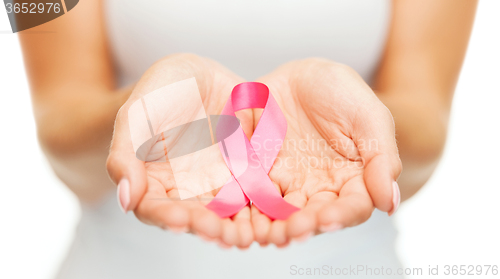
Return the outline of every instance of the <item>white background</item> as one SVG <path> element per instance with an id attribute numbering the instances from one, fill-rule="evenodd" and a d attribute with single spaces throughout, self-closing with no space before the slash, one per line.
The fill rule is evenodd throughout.
<path id="1" fill-rule="evenodd" d="M 479 5 L 476 21 L 465 62 L 457 88 L 454 102 L 447 146 L 440 165 L 431 180 L 417 195 L 403 204 L 395 217 L 400 231 L 398 242 L 398 252 L 406 268 L 422 267 L 426 274 L 428 266 L 439 265 L 441 273 L 445 265 L 471 265 L 500 264 L 500 161 L 500 0 L 482 0 Z M 17 36 L 9 33 L 10 26 L 2 4 L 0 10 L 0 112 L 0 248 L 0 278 L 52 278 L 71 241 L 73 231 L 80 214 L 77 200 L 53 175 L 37 144 L 28 86 L 25 75 Z M 426 276 L 412 276 L 408 278 L 425 278 Z M 479 276 L 479 278 L 494 278 L 490 276 Z"/>

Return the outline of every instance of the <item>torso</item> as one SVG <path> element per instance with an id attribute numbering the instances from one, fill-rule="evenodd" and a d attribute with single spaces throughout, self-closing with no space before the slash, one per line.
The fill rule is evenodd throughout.
<path id="1" fill-rule="evenodd" d="M 382 54 L 390 18 L 390 0 L 344 0 L 340 1 L 318 0 L 278 0 L 231 1 L 227 0 L 206 1 L 136 0 L 108 0 L 105 7 L 111 44 L 120 78 L 124 82 L 135 82 L 155 61 L 169 54 L 183 52 L 189 52 L 212 58 L 249 81 L 267 73 L 282 64 L 292 60 L 310 57 L 324 57 L 349 65 L 368 81 L 371 77 Z"/>

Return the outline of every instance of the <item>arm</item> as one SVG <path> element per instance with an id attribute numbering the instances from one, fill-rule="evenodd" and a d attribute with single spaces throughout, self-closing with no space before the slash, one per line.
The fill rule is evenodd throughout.
<path id="1" fill-rule="evenodd" d="M 374 90 L 382 101 L 390 110 L 395 120 L 397 138 L 400 155 L 403 165 L 403 171 L 399 179 L 402 200 L 408 199 L 420 189 L 430 177 L 437 165 L 444 147 L 450 110 L 453 94 L 465 53 L 473 23 L 477 1 L 473 0 L 442 0 L 438 1 L 428 0 L 420 1 L 394 0 L 393 17 L 385 53 L 375 80 Z"/>
<path id="2" fill-rule="evenodd" d="M 114 120 L 118 110 L 129 96 L 131 88 L 116 89 L 111 61 L 106 40 L 101 1 L 82 1 L 71 12 L 54 20 L 26 31 L 20 32 L 19 36 L 31 90 L 32 99 L 40 144 L 57 176 L 83 201 L 94 201 L 114 187 L 106 172 L 105 164 L 113 129 Z M 53 33 L 37 33 L 37 31 L 53 31 Z"/>

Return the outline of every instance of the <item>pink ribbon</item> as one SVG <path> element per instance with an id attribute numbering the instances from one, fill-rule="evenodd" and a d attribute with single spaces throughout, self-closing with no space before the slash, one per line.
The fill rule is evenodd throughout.
<path id="1" fill-rule="evenodd" d="M 223 139 L 218 144 L 225 161 L 232 175 L 231 179 L 225 184 L 216 196 L 207 206 L 222 218 L 230 217 L 237 213 L 251 201 L 260 211 L 272 219 L 284 220 L 300 209 L 285 201 L 270 179 L 268 174 L 275 161 L 286 134 L 287 124 L 285 117 L 266 85 L 256 82 L 245 82 L 235 86 L 221 114 L 236 117 L 235 112 L 243 109 L 258 108 L 264 109 L 263 113 L 250 141 L 247 139 L 240 125 L 230 136 L 217 137 Z M 224 128 L 222 124 L 216 128 L 216 135 L 222 135 Z"/>

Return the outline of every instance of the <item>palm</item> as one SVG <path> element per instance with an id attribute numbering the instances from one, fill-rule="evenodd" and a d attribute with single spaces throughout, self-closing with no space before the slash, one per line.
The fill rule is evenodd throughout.
<path id="1" fill-rule="evenodd" d="M 268 233 L 256 227 L 256 235 L 259 242 L 272 242 L 278 245 L 286 245 L 290 239 L 302 239 L 312 234 L 358 224 L 367 220 L 375 208 L 365 183 L 365 159 L 362 155 L 379 152 L 376 140 L 372 141 L 362 135 L 366 132 L 358 122 L 378 117 L 377 111 L 364 110 L 363 105 L 368 99 L 371 107 L 374 103 L 382 112 L 385 108 L 365 84 L 343 72 L 329 72 L 323 76 L 314 76 L 306 74 L 296 75 L 294 68 L 304 69 L 307 65 L 296 62 L 285 66 L 260 80 L 269 86 L 288 121 L 288 130 L 281 150 L 269 174 L 271 179 L 287 201 L 303 209 L 285 221 L 271 222 L 259 213 L 254 214 L 254 224 L 264 228 L 268 227 Z"/>
<path id="2" fill-rule="evenodd" d="M 340 129 L 336 123 L 325 121 L 318 121 L 313 117 L 309 118 L 303 110 L 303 104 L 293 104 L 294 109 L 284 111 L 285 116 L 289 119 L 296 119 L 297 121 L 289 121 L 287 135 L 277 161 L 286 163 L 277 163 L 270 173 L 270 177 L 279 187 L 285 198 L 303 208 L 308 201 L 322 198 L 335 199 L 347 183 L 352 180 L 362 181 L 363 173 L 362 163 L 360 159 L 350 158 L 346 155 L 346 150 L 341 150 L 343 146 L 353 146 L 353 141 L 342 134 L 335 133 Z M 334 146 L 331 142 L 339 144 Z"/>
<path id="3" fill-rule="evenodd" d="M 138 218 L 145 223 L 178 231 L 189 231 L 197 234 L 206 239 L 220 241 L 222 245 L 237 245 L 244 248 L 251 244 L 253 237 L 250 220 L 250 208 L 246 207 L 232 218 L 222 219 L 205 207 L 231 175 L 224 162 L 216 144 L 201 153 L 202 158 L 197 157 L 183 156 L 181 163 L 176 165 L 175 178 L 173 174 L 174 160 L 160 160 L 160 162 L 141 162 L 135 158 L 135 154 L 131 154 L 130 137 L 128 130 L 127 115 L 121 112 L 117 117 L 111 155 L 108 161 L 108 169 L 112 174 L 118 167 L 133 169 L 129 175 L 136 188 L 131 187 L 131 207 Z M 137 85 L 129 100 L 122 110 L 126 110 L 132 103 L 156 89 L 175 82 L 195 76 L 198 86 L 206 115 L 215 115 L 220 113 L 233 87 L 244 81 L 213 61 L 188 56 L 177 59 L 168 59 L 155 65 L 145 74 Z M 192 115 L 190 111 L 191 107 L 187 106 L 176 114 L 169 109 L 164 119 L 160 120 L 156 133 L 163 131 L 162 125 L 168 125 L 169 121 L 185 117 L 184 122 L 189 122 Z M 195 185 L 199 189 L 216 189 L 200 195 L 195 195 L 187 200 L 182 198 L 178 185 Z M 157 142 L 153 142 L 148 152 L 148 158 L 165 158 L 163 142 L 160 138 Z M 251 111 L 238 113 L 244 131 L 250 135 L 253 129 L 253 121 Z M 166 139 L 166 150 L 172 148 Z M 180 144 L 174 140 L 169 142 L 173 145 Z M 196 161 L 207 162 L 204 164 L 196 164 Z M 184 195 L 190 189 L 184 189 Z"/>

